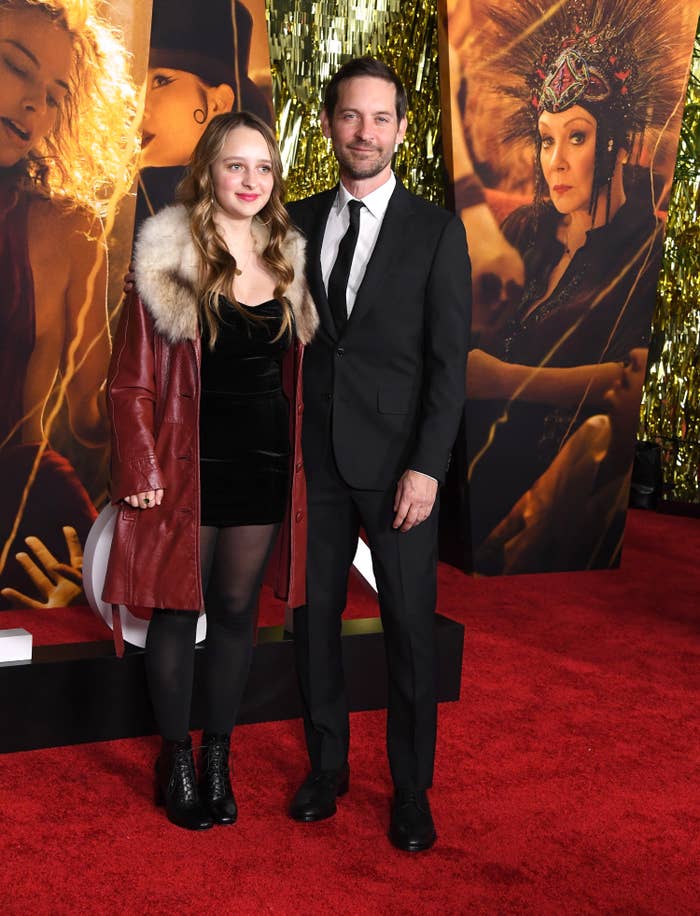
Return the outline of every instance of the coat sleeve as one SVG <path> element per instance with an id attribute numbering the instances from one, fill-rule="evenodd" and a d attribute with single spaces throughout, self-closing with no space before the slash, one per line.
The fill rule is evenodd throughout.
<path id="1" fill-rule="evenodd" d="M 465 377 L 471 318 L 471 270 L 464 229 L 460 220 L 455 217 L 446 222 L 436 249 L 425 291 L 424 373 L 417 433 L 414 448 L 407 466 L 444 482 L 451 450 L 456 436 L 465 401 Z"/>
<path id="2" fill-rule="evenodd" d="M 107 390 L 112 442 L 111 465 L 111 497 L 113 502 L 117 502 L 126 496 L 165 487 L 164 480 L 156 457 L 155 444 L 156 383 L 155 376 L 155 334 L 152 321 L 138 295 L 134 292 L 127 297 L 116 334 L 108 376 Z"/>
<path id="3" fill-rule="evenodd" d="M 304 348 L 297 339 L 283 359 L 283 387 L 290 404 L 291 485 L 285 514 L 266 573 L 266 583 L 271 587 L 278 598 L 285 600 L 290 607 L 302 606 L 306 600 L 307 501 L 307 488 L 303 461 L 301 432 L 303 409 L 303 397 L 302 374 Z"/>

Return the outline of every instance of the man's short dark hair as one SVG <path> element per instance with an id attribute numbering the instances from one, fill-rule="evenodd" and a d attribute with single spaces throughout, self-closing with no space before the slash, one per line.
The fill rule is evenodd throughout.
<path id="1" fill-rule="evenodd" d="M 329 119 L 332 119 L 338 99 L 339 87 L 342 82 L 357 77 L 372 77 L 382 79 L 394 85 L 396 92 L 396 107 L 397 121 L 400 122 L 406 115 L 408 105 L 406 91 L 400 79 L 393 69 L 383 62 L 368 56 L 351 59 L 346 63 L 332 76 L 325 89 L 323 103 L 323 107 Z"/>

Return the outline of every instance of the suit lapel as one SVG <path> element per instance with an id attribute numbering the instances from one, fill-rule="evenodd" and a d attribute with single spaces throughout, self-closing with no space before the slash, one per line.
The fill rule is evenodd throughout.
<path id="1" fill-rule="evenodd" d="M 409 222 L 411 210 L 411 196 L 398 181 L 389 202 L 374 249 L 368 264 L 349 319 L 349 325 L 358 322 L 374 303 L 381 299 L 386 277 L 393 264 L 400 259 L 405 248 L 405 240 L 410 227 Z"/>

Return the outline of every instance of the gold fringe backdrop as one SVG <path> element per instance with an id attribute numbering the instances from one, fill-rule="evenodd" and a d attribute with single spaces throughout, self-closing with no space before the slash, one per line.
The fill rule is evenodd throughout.
<path id="1" fill-rule="evenodd" d="M 319 121 L 323 87 L 332 73 L 353 56 L 370 54 L 384 60 L 399 73 L 407 90 L 409 101 L 409 122 L 407 134 L 395 160 L 396 173 L 412 191 L 441 204 L 444 200 L 444 183 L 441 152 L 437 36 L 437 0 L 352 0 L 348 2 L 311 2 L 306 0 L 268 0 L 267 9 L 273 89 L 279 141 L 288 182 L 288 198 L 294 200 L 331 186 L 338 180 L 329 144 L 322 136 Z"/>
<path id="2" fill-rule="evenodd" d="M 333 185 L 338 177 L 327 141 L 322 136 L 318 118 L 324 85 L 331 73 L 352 56 L 371 53 L 393 66 L 401 76 L 409 94 L 409 129 L 396 159 L 396 172 L 411 190 L 441 204 L 445 197 L 440 120 L 437 36 L 438 23 L 437 0 L 353 0 L 349 2 L 310 2 L 306 0 L 267 0 L 267 12 L 277 130 L 288 180 L 288 197 L 293 200 Z M 686 501 L 700 501 L 698 470 L 700 459 L 700 258 L 700 51 L 697 40 L 669 211 L 664 263 L 661 274 L 649 369 L 641 413 L 639 438 L 659 440 L 663 447 L 666 497 Z"/>
<path id="3" fill-rule="evenodd" d="M 699 23 L 670 201 L 663 259 L 657 294 L 657 305 L 652 327 L 650 362 L 642 403 L 639 438 L 658 442 L 662 446 L 665 495 L 667 499 L 688 502 L 700 502 L 700 132 L 700 27 Z"/>

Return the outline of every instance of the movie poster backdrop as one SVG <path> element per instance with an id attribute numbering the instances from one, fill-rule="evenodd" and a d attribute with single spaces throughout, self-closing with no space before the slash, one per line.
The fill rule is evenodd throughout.
<path id="1" fill-rule="evenodd" d="M 466 564 L 482 575 L 611 567 L 619 563 L 668 197 L 699 3 L 665 0 L 450 0 L 442 54 L 449 54 L 449 85 L 443 102 L 455 206 L 467 228 L 473 271 L 474 308 L 462 452 L 453 464 L 450 497 L 461 502 Z"/>
<path id="2" fill-rule="evenodd" d="M 95 516 L 108 499 L 108 426 L 104 398 L 111 337 L 121 309 L 123 280 L 129 261 L 135 222 L 172 200 L 173 189 L 202 130 L 218 111 L 247 107 L 273 123 L 264 0 L 177 0 L 114 0 L 110 3 L 87 0 L 17 0 L 0 2 L 0 274 L 0 597 L 0 608 L 46 608 L 85 603 L 81 577 L 83 545 Z M 58 7 L 69 24 L 74 42 L 51 19 Z"/>
<path id="3" fill-rule="evenodd" d="M 264 0 L 205 0 L 180 0 L 175 4 L 166 0 L 153 0 L 150 52 L 142 136 L 142 148 L 136 224 L 174 200 L 175 190 L 195 145 L 208 123 L 215 115 L 235 110 L 251 110 L 272 126 L 274 121 Z"/>

